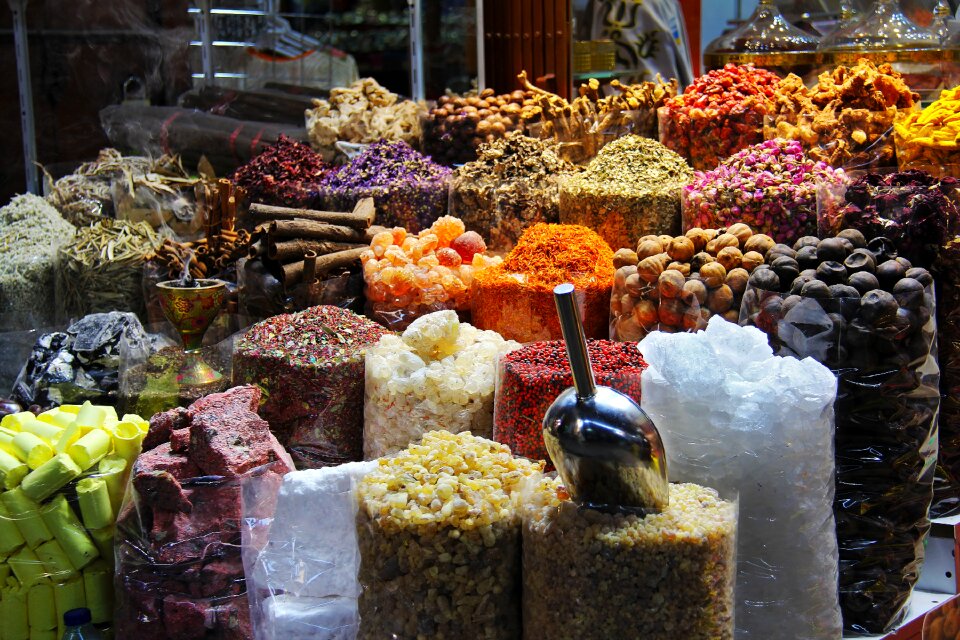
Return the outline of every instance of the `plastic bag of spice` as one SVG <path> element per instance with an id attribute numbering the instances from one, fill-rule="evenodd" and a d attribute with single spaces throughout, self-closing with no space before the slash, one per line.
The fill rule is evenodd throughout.
<path id="1" fill-rule="evenodd" d="M 606 338 L 608 333 L 610 292 L 613 284 L 613 253 L 603 239 L 591 230 L 578 225 L 537 224 L 527 229 L 504 261 L 476 273 L 471 300 L 472 323 L 479 328 L 496 331 L 506 339 L 523 343 L 541 340 L 561 339 L 562 335 L 553 297 L 553 286 L 571 281 L 576 287 L 576 296 L 586 336 L 590 338 Z"/>
<path id="2" fill-rule="evenodd" d="M 350 311 L 331 306 L 316 306 L 301 312 L 276 316 L 255 324 L 237 341 L 233 359 L 233 379 L 236 384 L 255 384 L 265 392 L 259 411 L 283 445 L 290 451 L 298 468 L 313 468 L 361 460 L 363 456 L 364 357 L 366 349 L 388 332 L 379 325 Z"/>
<path id="3" fill-rule="evenodd" d="M 364 429 L 364 458 L 370 459 L 392 454 L 420 438 L 424 432 L 441 429 L 454 433 L 467 431 L 482 437 L 492 437 L 492 428 L 496 359 L 521 345 L 515 342 L 506 341 L 495 332 L 478 330 L 469 324 L 461 323 L 454 312 L 446 310 L 419 317 L 399 336 L 387 335 L 367 349 L 365 362 Z"/>
<path id="4" fill-rule="evenodd" d="M 514 453 L 535 460 L 543 460 L 548 468 L 553 468 L 542 437 L 542 422 L 548 408 L 561 393 L 574 384 L 563 341 L 554 340 L 528 344 L 499 357 L 493 415 L 493 439 L 509 446 Z M 640 376 L 645 365 L 633 342 L 614 342 L 606 340 L 587 340 L 587 348 L 597 384 L 613 388 L 629 396 L 639 404 L 641 399 Z"/>
<path id="5" fill-rule="evenodd" d="M 960 487 L 960 237 L 956 237 L 943 245 L 934 270 L 936 278 L 939 363 L 941 370 L 941 392 L 942 398 L 938 423 L 939 437 L 938 464 L 954 487 Z M 956 489 L 950 492 L 952 498 L 956 500 Z"/>
<path id="6" fill-rule="evenodd" d="M 561 223 L 578 224 L 592 228 L 614 249 L 631 245 L 636 238 L 648 235 L 675 234 L 680 232 L 680 203 L 681 189 L 693 179 L 693 173 L 682 158 L 654 140 L 633 135 L 629 135 L 605 146 L 584 171 L 561 179 L 559 207 Z"/>
<path id="7" fill-rule="evenodd" d="M 412 637 L 513 639 L 520 636 L 521 543 L 519 489 L 525 477 L 539 473 L 543 465 L 511 456 L 508 447 L 466 433 L 454 434 L 435 430 L 424 435 L 422 441 L 380 462 L 377 468 L 360 480 L 357 533 L 360 555 L 359 580 L 363 589 L 359 602 L 360 626 L 358 638 Z M 437 498 L 426 505 L 417 496 L 431 492 Z"/>
<path id="8" fill-rule="evenodd" d="M 534 478 L 526 481 L 523 503 L 523 636 L 557 639 L 614 638 L 731 640 L 734 636 L 734 585 L 736 572 L 737 502 L 721 499 L 715 490 L 693 484 L 671 484 L 670 502 L 665 511 L 641 517 L 609 514 L 578 506 L 568 498 L 558 479 Z"/>
<path id="9" fill-rule="evenodd" d="M 737 605 L 736 618 L 737 638 L 828 639 L 840 637 L 842 628 L 837 589 L 837 544 L 833 510 L 834 495 L 833 406 L 837 383 L 830 370 L 815 361 L 775 357 L 763 332 L 712 318 L 705 332 L 689 335 L 650 334 L 638 347 L 649 364 L 643 374 L 643 408 L 658 427 L 663 439 L 671 478 L 685 482 L 694 482 L 739 495 Z M 691 389 L 710 389 L 708 394 L 691 394 Z"/>
<path id="10" fill-rule="evenodd" d="M 187 409 L 178 409 L 153 416 L 143 452 L 136 461 L 117 523 L 116 567 L 117 605 L 117 637 L 153 639 L 178 638 L 241 639 L 252 638 L 250 613 L 241 554 L 242 486 L 250 477 L 280 477 L 294 468 L 289 457 L 269 431 L 269 425 L 255 414 L 260 397 L 256 388 L 243 387 L 205 397 Z"/>
<path id="11" fill-rule="evenodd" d="M 365 475 L 377 467 L 377 461 L 348 463 L 332 467 L 291 472 L 280 478 L 273 476 L 249 478 L 243 482 L 242 550 L 254 637 L 260 640 L 351 640 L 356 637 L 358 624 L 357 605 L 360 589 L 357 574 L 360 562 L 356 526 L 357 501 L 356 484 Z"/>
<path id="12" fill-rule="evenodd" d="M 845 629 L 866 633 L 884 633 L 902 620 L 924 556 L 937 455 L 937 415 L 940 403 L 932 279 L 925 269 L 907 269 L 881 266 L 876 275 L 861 270 L 843 284 L 829 286 L 819 279 L 798 278 L 785 293 L 749 286 L 741 307 L 741 323 L 754 325 L 766 332 L 776 354 L 801 358 L 812 357 L 833 370 L 839 383 L 835 405 L 836 491 L 834 506 L 839 548 L 840 602 Z"/>

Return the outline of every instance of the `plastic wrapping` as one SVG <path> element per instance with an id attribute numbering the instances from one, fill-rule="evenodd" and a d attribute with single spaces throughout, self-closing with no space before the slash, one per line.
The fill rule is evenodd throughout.
<path id="1" fill-rule="evenodd" d="M 511 456 L 508 448 L 466 433 L 454 434 L 436 430 L 393 458 L 382 459 L 377 469 L 363 478 L 359 486 L 360 508 L 357 517 L 357 535 L 361 560 L 358 578 L 363 588 L 359 603 L 361 639 L 400 638 L 517 638 L 520 634 L 520 513 L 515 501 L 524 478 L 538 473 L 542 466 Z M 436 500 L 426 504 L 419 496 L 428 491 L 435 492 Z"/>
<path id="2" fill-rule="evenodd" d="M 60 637 L 63 632 L 63 614 L 72 608 L 89 607 L 93 623 L 104 630 L 113 621 L 113 554 L 114 524 L 129 471 L 147 429 L 147 423 L 138 416 L 124 415 L 120 421 L 113 408 L 86 403 L 47 411 L 36 417 L 26 412 L 8 415 L 0 423 L 0 574 L 4 582 L 0 598 L 0 616 L 3 638 Z"/>
<path id="3" fill-rule="evenodd" d="M 244 517 L 242 533 L 244 562 L 254 635 L 257 640 L 354 640 L 358 625 L 357 602 L 360 592 L 357 576 L 360 560 L 356 531 L 357 500 L 354 482 L 377 466 L 377 462 L 356 462 L 328 468 L 292 472 L 283 477 L 282 484 L 276 476 L 251 478 L 243 484 Z"/>
<path id="4" fill-rule="evenodd" d="M 558 480 L 529 480 L 523 508 L 523 637 L 545 637 L 553 639 L 614 638 L 661 640 L 690 639 L 731 640 L 734 633 L 734 586 L 736 567 L 737 510 L 735 501 L 722 501 L 714 490 L 694 485 L 671 485 L 671 502 L 665 512 L 644 517 L 615 515 L 579 508 L 567 498 L 558 498 Z"/>
<path id="5" fill-rule="evenodd" d="M 937 301 L 937 316 L 939 359 L 941 371 L 941 391 L 942 397 L 938 424 L 939 434 L 938 464 L 952 484 L 951 499 L 956 500 L 956 487 L 960 487 L 960 237 L 955 237 L 942 247 L 935 269 Z"/>
<path id="6" fill-rule="evenodd" d="M 89 315 L 70 325 L 65 332 L 44 333 L 37 338 L 26 362 L 13 387 L 13 398 L 24 406 L 36 405 L 44 409 L 63 404 L 77 404 L 88 401 L 100 404 L 116 405 L 118 398 L 119 376 L 121 361 L 122 342 L 133 346 L 144 346 L 147 337 L 137 317 L 130 313 L 113 312 Z"/>
<path id="7" fill-rule="evenodd" d="M 401 336 L 385 336 L 367 350 L 365 364 L 364 425 L 363 429 L 364 457 L 370 459 L 392 454 L 418 440 L 425 432 L 442 429 L 452 433 L 467 431 L 481 437 L 492 438 L 494 393 L 497 358 L 521 345 L 505 340 L 492 331 L 480 331 L 468 324 L 461 324 L 453 311 L 442 311 L 419 318 L 408 327 Z"/>
<path id="8" fill-rule="evenodd" d="M 224 376 L 212 384 L 199 386 L 182 385 L 176 379 L 185 357 L 182 342 L 169 322 L 146 326 L 148 340 L 142 341 L 121 339 L 119 376 L 118 405 L 123 411 L 148 416 L 178 406 L 185 406 L 204 395 L 225 389 L 229 384 L 232 368 L 232 354 L 239 331 L 249 325 L 249 320 L 243 316 L 221 313 L 205 333 L 201 354 L 202 360 Z"/>
<path id="9" fill-rule="evenodd" d="M 265 393 L 259 410 L 281 442 L 290 452 L 299 468 L 334 465 L 363 458 L 363 441 L 364 355 L 367 348 L 387 332 L 371 321 L 336 307 L 320 306 L 295 314 L 277 316 L 254 325 L 237 343 L 233 358 L 234 382 L 256 384 Z"/>
<path id="10" fill-rule="evenodd" d="M 736 626 L 738 638 L 831 639 L 840 637 L 842 628 L 837 589 L 838 556 L 833 510 L 834 489 L 833 406 L 837 382 L 828 369 L 812 360 L 774 357 L 765 334 L 714 318 L 704 333 L 682 336 L 653 333 L 638 346 L 649 364 L 643 375 L 641 406 L 659 428 L 664 444 L 670 476 L 675 480 L 702 484 L 739 495 L 738 566 Z M 709 393 L 690 393 L 692 388 Z"/>
<path id="11" fill-rule="evenodd" d="M 542 423 L 548 408 L 561 393 L 574 384 L 563 341 L 533 343 L 501 356 L 498 361 L 496 390 L 493 418 L 493 439 L 508 445 L 513 453 L 534 460 L 544 460 L 548 469 L 553 467 L 543 440 Z M 609 386 L 627 395 L 639 404 L 641 399 L 640 376 L 645 364 L 637 351 L 634 343 L 614 343 L 604 340 L 588 340 L 587 347 L 597 385 Z"/>
<path id="12" fill-rule="evenodd" d="M 807 114 L 787 113 L 764 117 L 764 139 L 784 138 L 800 141 L 805 151 L 812 159 L 825 161 L 833 166 L 848 169 L 862 169 L 894 166 L 896 162 L 896 153 L 892 129 L 898 112 L 896 106 L 883 111 L 870 111 L 866 109 L 843 108 Z"/>
<path id="13" fill-rule="evenodd" d="M 331 305 L 349 309 L 359 312 L 363 310 L 363 274 L 345 271 L 322 279 L 314 283 L 301 283 L 289 288 L 284 285 L 282 280 L 265 265 L 262 259 L 244 259 L 238 262 L 237 270 L 238 284 L 238 304 L 240 312 L 252 318 L 263 319 L 279 314 L 295 312 L 320 304 Z"/>
<path id="14" fill-rule="evenodd" d="M 117 523 L 116 619 L 117 637 L 150 639 L 183 638 L 250 639 L 252 634 L 241 553 L 242 483 L 252 477 L 281 476 L 293 468 L 292 461 L 254 411 L 259 400 L 259 391 L 243 386 L 226 393 L 208 396 L 192 405 L 189 410 L 179 409 L 154 416 L 144 453 L 137 460 Z"/>
<path id="15" fill-rule="evenodd" d="M 898 624 L 906 614 L 908 600 L 919 573 L 930 523 L 928 516 L 937 456 L 937 414 L 940 405 L 933 295 L 929 284 L 923 292 L 895 290 L 898 297 L 876 289 L 859 298 L 816 298 L 748 288 L 741 309 L 741 324 L 753 324 L 766 332 L 777 354 L 814 358 L 831 368 L 839 379 L 835 406 L 837 478 L 834 507 L 840 560 L 840 601 L 845 628 L 866 633 L 883 633 Z"/>

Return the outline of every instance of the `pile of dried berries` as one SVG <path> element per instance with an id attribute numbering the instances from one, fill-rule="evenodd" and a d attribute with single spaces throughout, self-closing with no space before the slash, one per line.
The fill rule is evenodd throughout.
<path id="1" fill-rule="evenodd" d="M 749 64 L 741 66 L 728 64 L 721 69 L 713 70 L 695 80 L 682 94 L 668 100 L 660 112 L 660 141 L 689 161 L 693 168 L 699 170 L 712 169 L 723 159 L 744 148 L 762 141 L 764 116 L 770 113 L 770 103 L 781 80 L 776 74 Z"/>
<path id="2" fill-rule="evenodd" d="M 952 89 L 942 91 L 940 97 L 921 112 L 914 110 L 899 114 L 894 129 L 898 163 L 900 168 L 922 168 L 938 175 L 944 175 L 956 169 L 955 165 L 960 164 L 960 121 L 955 117 L 960 109 L 960 86 Z"/>
<path id="3" fill-rule="evenodd" d="M 846 189 L 842 200 L 821 198 L 819 236 L 834 235 L 844 228 L 858 229 L 868 240 L 882 236 L 894 241 L 899 255 L 926 267 L 932 266 L 941 247 L 950 239 L 948 232 L 951 226 L 960 220 L 960 180 L 950 177 L 939 179 L 920 169 L 888 174 L 865 174 L 856 178 Z"/>
<path id="4" fill-rule="evenodd" d="M 306 144 L 299 142 L 281 134 L 277 142 L 236 170 L 230 178 L 235 185 L 245 189 L 250 201 L 281 206 L 311 206 L 315 197 L 317 185 L 327 170 L 322 158 Z"/>
<path id="5" fill-rule="evenodd" d="M 579 224 L 594 229 L 613 248 L 631 246 L 635 238 L 648 235 L 677 234 L 680 230 L 681 189 L 693 180 L 693 172 L 683 158 L 654 140 L 634 135 L 628 135 L 604 146 L 583 172 L 562 180 L 560 187 L 560 220 L 566 224 Z"/>
<path id="6" fill-rule="evenodd" d="M 511 639 L 520 637 L 520 517 L 518 500 L 524 479 L 541 471 L 543 465 L 512 456 L 508 447 L 464 432 L 458 434 L 438 431 L 426 433 L 421 441 L 391 457 L 380 459 L 379 467 L 360 480 L 357 532 L 361 559 L 358 581 L 365 586 L 359 600 L 360 638 L 462 638 Z"/>
<path id="7" fill-rule="evenodd" d="M 349 311 L 331 306 L 316 306 L 299 313 L 279 315 L 254 325 L 238 342 L 234 356 L 234 380 L 236 384 L 254 384 L 264 391 L 260 414 L 270 422 L 271 429 L 292 454 L 298 468 L 326 466 L 362 459 L 364 372 L 364 349 L 387 333 L 382 327 Z"/>
<path id="8" fill-rule="evenodd" d="M 328 211 L 350 211 L 362 198 L 373 197 L 377 208 L 377 223 L 386 226 L 400 226 L 412 232 L 417 232 L 428 227 L 447 211 L 448 187 L 451 170 L 435 163 L 427 156 L 422 155 L 402 141 L 392 142 L 381 141 L 371 145 L 346 165 L 324 177 L 319 188 L 319 199 Z"/>
<path id="9" fill-rule="evenodd" d="M 485 256 L 486 246 L 477 232 L 467 232 L 462 221 L 450 216 L 443 216 L 417 235 L 409 234 L 401 227 L 378 233 L 372 239 L 370 248 L 361 254 L 366 292 L 368 315 L 392 329 L 403 329 L 416 318 L 431 312 L 446 309 L 465 311 L 470 307 L 471 286 L 477 273 L 502 261 L 499 257 Z"/>
<path id="10" fill-rule="evenodd" d="M 683 227 L 721 228 L 737 222 L 743 222 L 759 232 L 769 235 L 777 242 L 786 242 L 802 236 L 815 234 L 817 227 L 817 197 L 819 188 L 835 189 L 848 183 L 843 169 L 835 169 L 821 161 L 815 162 L 806 156 L 799 141 L 774 139 L 746 148 L 720 163 L 714 171 L 697 172 L 692 184 L 683 189 Z"/>
<path id="11" fill-rule="evenodd" d="M 561 158 L 556 145 L 526 136 L 519 132 L 511 132 L 505 137 L 483 145 L 479 148 L 477 160 L 464 165 L 455 172 L 451 189 L 450 213 L 463 219 L 464 224 L 483 235 L 490 249 L 509 251 L 526 228 L 538 222 L 559 223 L 559 191 L 557 181 L 558 176 L 576 171 L 576 167 Z"/>
<path id="12" fill-rule="evenodd" d="M 800 140 L 812 159 L 826 162 L 834 167 L 889 166 L 894 164 L 894 146 L 888 135 L 899 110 L 911 110 L 919 101 L 919 94 L 911 91 L 900 74 L 888 64 L 877 65 L 862 58 L 854 68 L 839 66 L 832 71 L 821 74 L 815 87 L 807 88 L 800 77 L 790 74 L 779 84 L 768 121 L 765 125 L 765 137 Z"/>
<path id="13" fill-rule="evenodd" d="M 608 304 L 614 276 L 613 252 L 603 239 L 590 229 L 577 225 L 559 225 L 540 223 L 527 229 L 502 263 L 476 273 L 473 292 L 472 311 L 473 323 L 479 328 L 497 331 L 505 338 L 523 343 L 541 340 L 560 339 L 562 335 L 553 296 L 553 287 L 566 282 L 574 283 L 586 336 L 590 338 L 606 338 L 608 330 Z"/>
<path id="14" fill-rule="evenodd" d="M 533 460 L 545 460 L 548 467 L 552 467 L 542 436 L 542 422 L 547 410 L 556 397 L 574 384 L 563 341 L 546 341 L 529 344 L 500 358 L 494 413 L 493 436 L 495 440 L 508 445 L 513 452 Z M 614 388 L 641 404 L 641 375 L 646 366 L 634 342 L 616 342 L 604 340 L 587 340 L 587 346 L 596 384 Z"/>

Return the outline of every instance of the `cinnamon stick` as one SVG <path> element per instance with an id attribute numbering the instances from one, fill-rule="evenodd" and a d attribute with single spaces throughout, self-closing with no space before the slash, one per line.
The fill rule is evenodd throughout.
<path id="1" fill-rule="evenodd" d="M 301 260 L 306 253 L 312 251 L 322 255 L 358 248 L 367 249 L 368 245 L 364 243 L 346 243 L 318 240 L 306 240 L 293 239 L 277 242 L 271 240 L 268 244 L 267 257 L 278 262 L 287 262 L 295 260 Z"/>
<path id="2" fill-rule="evenodd" d="M 257 203 L 251 204 L 249 210 L 251 216 L 259 221 L 268 221 L 282 219 L 293 219 L 298 218 L 336 225 L 342 225 L 361 230 L 366 230 L 371 226 L 375 217 L 375 206 L 372 198 L 366 198 L 358 202 L 353 212 L 332 212 L 274 206 Z"/>
<path id="3" fill-rule="evenodd" d="M 305 219 L 290 219 L 286 220 L 276 220 L 270 223 L 268 229 L 271 239 L 302 238 L 317 239 L 359 243 L 364 242 L 370 243 L 371 237 L 367 237 L 367 233 L 347 226 L 336 225 Z"/>
<path id="4" fill-rule="evenodd" d="M 315 270 L 318 277 L 334 269 L 348 267 L 360 260 L 360 254 L 368 248 L 366 247 L 352 249 L 333 253 L 317 257 Z M 305 267 L 304 260 L 282 265 L 285 286 L 293 286 L 302 280 Z"/>

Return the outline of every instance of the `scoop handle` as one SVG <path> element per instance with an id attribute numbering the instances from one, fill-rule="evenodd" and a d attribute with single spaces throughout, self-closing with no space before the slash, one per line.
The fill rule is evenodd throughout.
<path id="1" fill-rule="evenodd" d="M 583 327 L 575 299 L 575 287 L 569 283 L 559 284 L 554 289 L 554 295 L 562 332 L 578 398 L 585 399 L 592 397 L 596 394 L 596 386 L 590 361 Z"/>

